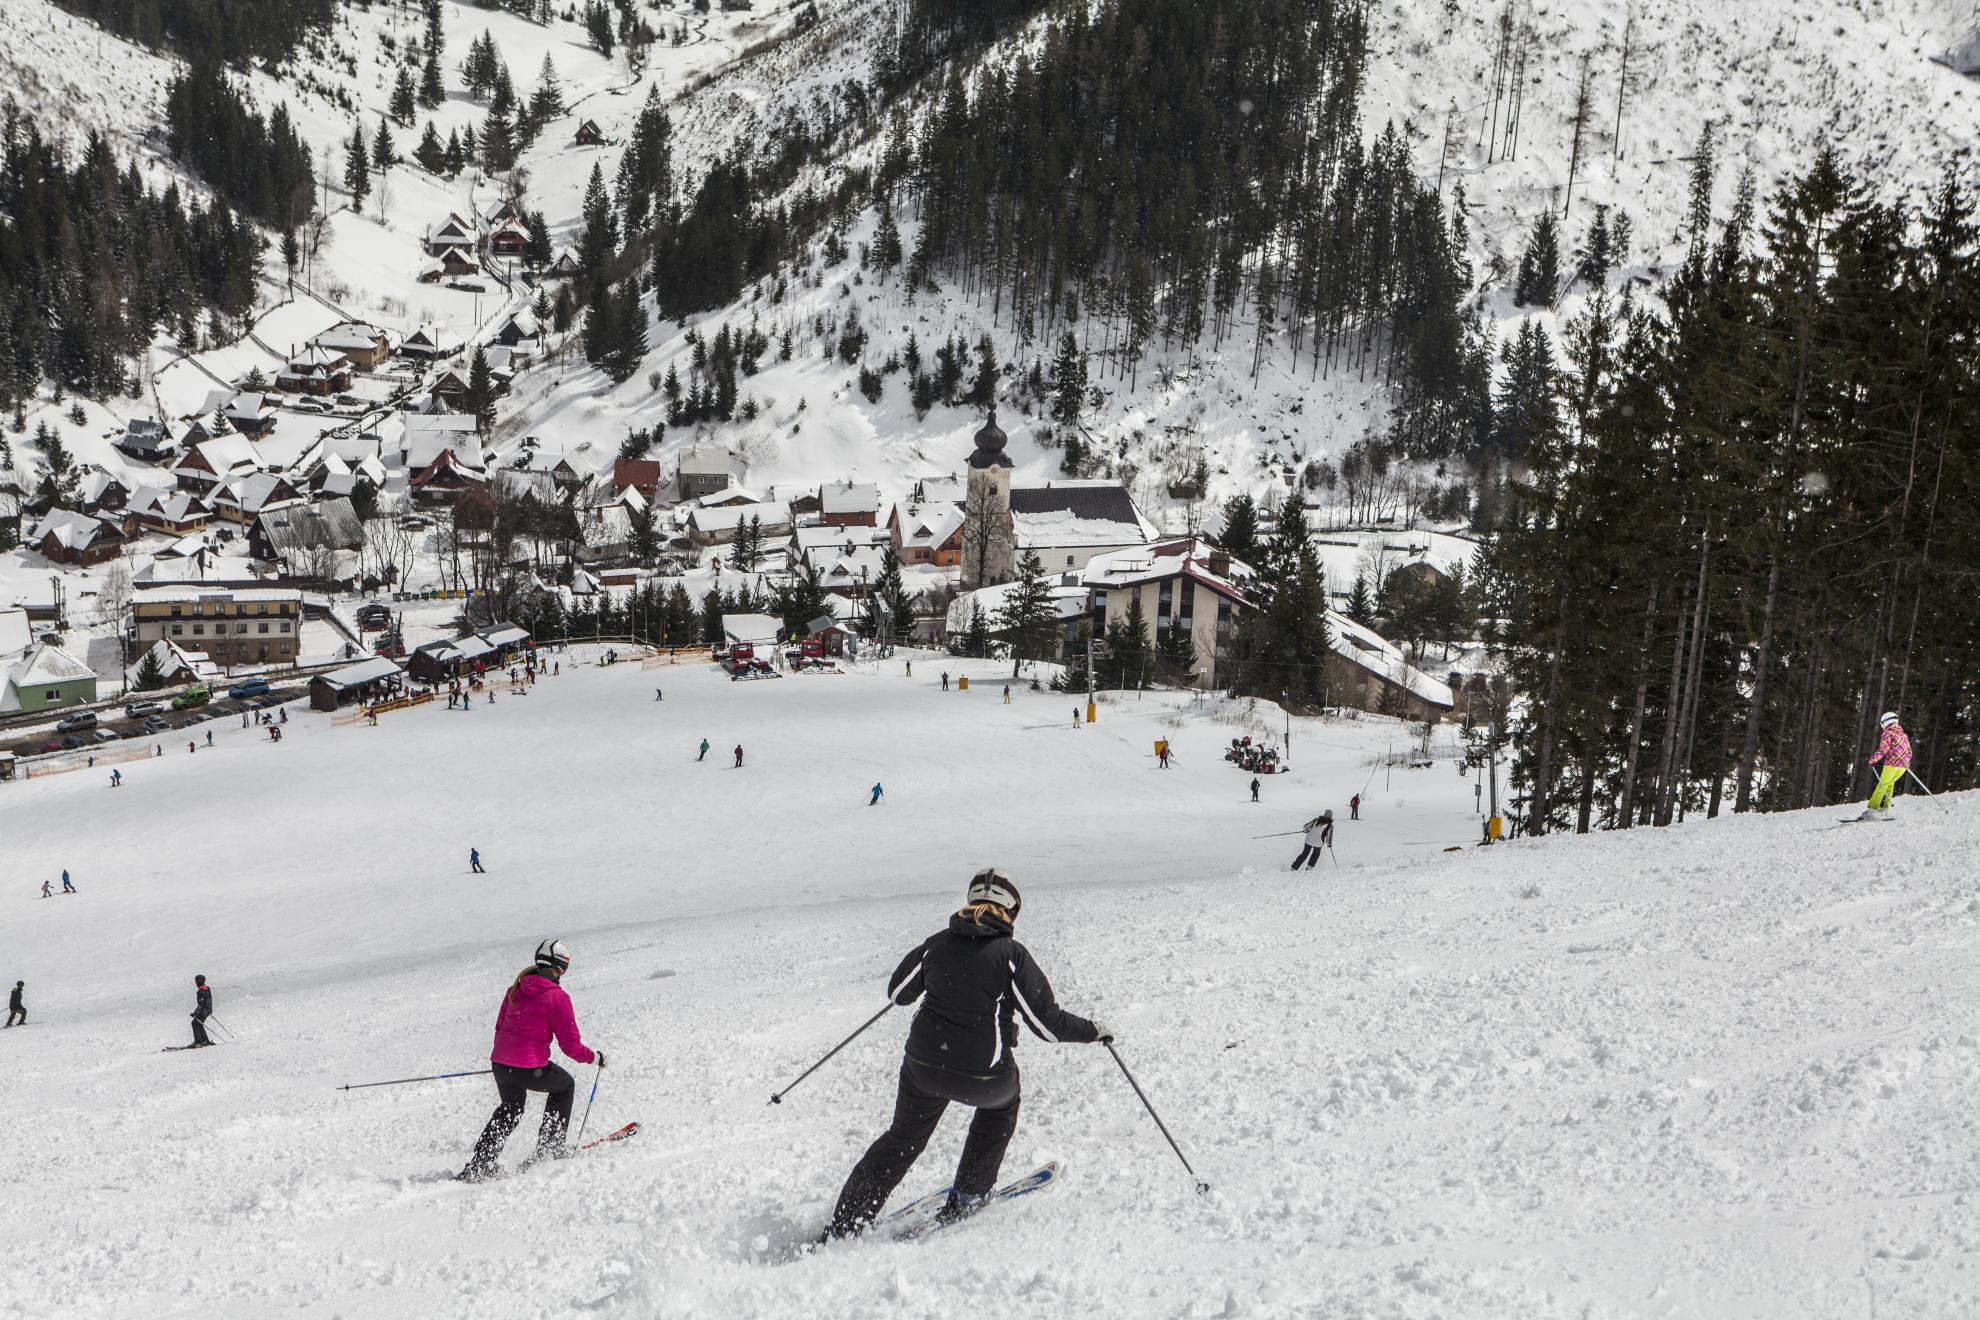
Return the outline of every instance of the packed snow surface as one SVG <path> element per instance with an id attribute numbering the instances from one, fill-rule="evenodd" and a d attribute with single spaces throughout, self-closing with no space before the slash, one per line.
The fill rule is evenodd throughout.
<path id="1" fill-rule="evenodd" d="M 1426 770 L 1376 764 L 1409 728 L 1381 720 L 1294 721 L 1290 774 L 1264 780 L 1262 805 L 1215 749 L 1282 716 L 1174 694 L 1104 701 L 1098 723 L 1074 728 L 1071 697 L 1000 688 L 1008 669 L 926 655 L 849 674 L 733 684 L 705 665 L 596 667 L 577 649 L 529 695 L 386 715 L 376 729 L 297 711 L 280 744 L 218 722 L 216 746 L 126 765 L 122 789 L 93 771 L 0 785 L 8 885 L 0 980 L 26 979 L 29 1025 L 0 1033 L 10 1132 L 0 1154 L 10 1225 L 0 1315 L 265 1317 L 838 1316 L 1860 1317 L 1973 1315 L 1980 1163 L 1973 1118 L 1980 841 L 1972 797 L 1903 798 L 1895 824 L 1836 825 L 1837 810 L 1476 849 L 1471 784 L 1444 753 Z M 1025 1105 L 1005 1171 L 1065 1160 L 1065 1184 L 918 1245 L 856 1242 L 785 1262 L 889 1114 L 906 1013 L 892 1014 L 773 1108 L 766 1099 L 877 1008 L 897 957 L 943 922 L 975 869 L 1006 866 L 1025 892 L 1019 930 L 1068 1008 L 1112 1023 L 1126 1060 L 1212 1190 L 1200 1197 L 1103 1049 L 1022 1040 Z M 568 984 L 587 1038 L 608 1053 L 590 1133 L 641 1120 L 638 1140 L 476 1188 L 450 1182 L 495 1099 L 485 1077 L 347 1092 L 338 1085 L 483 1067 L 499 994 L 549 935 L 574 948 Z M 1294 828 L 1323 805 L 1340 815 L 1339 866 L 1288 875 Z M 230 1044 L 183 1053 L 194 972 L 210 977 Z M 951 1114 L 896 1202 L 946 1182 L 965 1124 Z M 67 866 L 80 893 L 34 897 Z M 1172 739 L 1177 767 L 1155 768 L 1154 738 Z M 942 669 L 975 678 L 969 692 L 940 690 Z M 535 1104 L 506 1156 L 529 1152 Z"/>

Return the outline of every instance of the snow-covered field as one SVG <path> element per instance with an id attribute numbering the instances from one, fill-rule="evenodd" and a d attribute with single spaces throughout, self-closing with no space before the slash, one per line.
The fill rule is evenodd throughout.
<path id="1" fill-rule="evenodd" d="M 1249 804 L 1246 777 L 1215 759 L 1241 712 L 1172 695 L 1103 703 L 1100 723 L 1074 730 L 1070 697 L 999 690 L 1005 669 L 929 656 L 849 675 L 733 685 L 706 667 L 567 666 L 529 696 L 387 716 L 377 729 L 294 716 L 280 745 L 222 727 L 217 748 L 128 766 L 124 789 L 81 774 L 0 786 L 8 874 L 0 980 L 26 979 L 31 1025 L 0 1034 L 10 1136 L 0 1149 L 10 1228 L 0 1314 L 24 1316 L 877 1316 L 1832 1317 L 1972 1315 L 1980 1158 L 1973 1117 L 1980 840 L 1971 799 L 1903 800 L 1898 825 L 1832 828 L 1833 811 L 1442 853 L 1477 836 L 1470 784 L 1449 761 L 1384 779 L 1371 759 L 1408 730 L 1382 721 L 1295 722 L 1291 772 Z M 904 1019 L 891 1016 L 773 1109 L 764 1101 L 874 1009 L 898 954 L 939 925 L 984 863 L 1010 868 L 1026 894 L 1020 931 L 1070 1009 L 1100 1016 L 1213 1192 L 1199 1198 L 1103 1050 L 1023 1041 L 1026 1106 L 1006 1169 L 1065 1159 L 1066 1185 L 915 1247 L 862 1242 L 779 1265 L 777 1250 L 817 1226 L 855 1156 L 887 1120 Z M 481 1067 L 500 990 L 548 934 L 574 946 L 570 986 L 587 1037 L 610 1054 L 591 1130 L 642 1120 L 637 1142 L 477 1189 L 449 1183 L 494 1100 L 484 1078 L 342 1093 L 339 1084 Z M 1365 788 L 1364 822 L 1341 825 L 1340 867 L 1288 876 L 1293 839 L 1254 840 Z M 194 972 L 208 974 L 233 1044 L 163 1057 L 185 1035 Z M 962 1119 L 951 1115 L 901 1195 L 941 1185 L 960 1145 Z M 33 897 L 65 865 L 79 896 Z M 941 668 L 979 679 L 968 693 L 939 690 Z M 1172 738 L 1179 765 L 1156 770 L 1150 742 Z M 534 1108 L 508 1154 L 528 1151 Z"/>

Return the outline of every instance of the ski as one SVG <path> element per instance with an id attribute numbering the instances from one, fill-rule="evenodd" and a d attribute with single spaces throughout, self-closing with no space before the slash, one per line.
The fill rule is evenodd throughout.
<path id="1" fill-rule="evenodd" d="M 1061 1179 L 1063 1166 L 1055 1161 L 1005 1185 L 990 1194 L 981 1206 L 963 1217 L 947 1221 L 931 1218 L 896 1232 L 893 1239 L 902 1242 L 918 1241 L 976 1216 L 993 1205 L 1049 1188 Z"/>
<path id="2" fill-rule="evenodd" d="M 211 1041 L 204 1044 L 191 1044 L 168 1047 L 161 1047 L 161 1052 L 175 1052 L 216 1046 L 223 1042 Z"/>
<path id="3" fill-rule="evenodd" d="M 641 1128 L 637 1120 L 626 1124 L 622 1127 L 601 1137 L 585 1143 L 576 1149 L 583 1151 L 588 1151 L 610 1142 L 615 1142 L 627 1139 L 637 1134 Z"/>

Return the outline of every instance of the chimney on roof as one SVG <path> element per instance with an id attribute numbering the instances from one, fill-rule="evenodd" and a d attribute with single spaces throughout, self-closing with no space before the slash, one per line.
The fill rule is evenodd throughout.
<path id="1" fill-rule="evenodd" d="M 1221 547 L 1212 547 L 1207 560 L 1207 566 L 1209 571 L 1213 576 L 1224 577 L 1228 576 L 1231 560 L 1227 551 Z"/>

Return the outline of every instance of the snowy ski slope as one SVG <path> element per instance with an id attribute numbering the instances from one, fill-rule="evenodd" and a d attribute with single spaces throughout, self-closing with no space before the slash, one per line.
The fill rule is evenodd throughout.
<path id="1" fill-rule="evenodd" d="M 702 666 L 586 668 L 578 651 L 530 696 L 387 716 L 376 729 L 295 713 L 281 745 L 219 724 L 215 748 L 128 765 L 122 790 L 92 772 L 1 786 L 0 981 L 27 980 L 30 1026 L 0 1033 L 10 1139 L 0 1145 L 10 1224 L 0 1314 L 31 1317 L 1184 1317 L 1946 1317 L 1973 1313 L 1980 1154 L 1973 1117 L 1980 838 L 1971 796 L 1902 800 L 1895 825 L 1835 827 L 1836 810 L 1443 853 L 1477 837 L 1470 782 L 1449 761 L 1385 778 L 1370 761 L 1407 730 L 1380 720 L 1295 722 L 1291 775 L 1266 781 L 1262 806 L 1213 749 L 1278 717 L 1170 695 L 1105 703 L 1100 724 L 1074 730 L 1070 698 L 1019 690 L 1005 707 L 999 667 L 927 656 L 849 675 L 734 684 Z M 842 1177 L 887 1116 L 905 1016 L 891 1016 L 773 1109 L 764 1101 L 873 1010 L 898 954 L 942 922 L 975 868 L 1009 867 L 1027 899 L 1019 929 L 1069 1007 L 1115 1024 L 1123 1054 L 1214 1191 L 1199 1199 L 1103 1050 L 1022 1041 L 1026 1104 L 1007 1169 L 1066 1160 L 1066 1186 L 919 1245 L 847 1244 L 786 1265 L 772 1258 L 820 1224 Z M 344 1093 L 338 1084 L 482 1067 L 497 997 L 540 938 L 557 934 L 576 951 L 569 982 L 587 1038 L 610 1054 L 591 1129 L 643 1122 L 638 1141 L 477 1189 L 449 1183 L 494 1100 L 485 1078 Z M 1295 839 L 1254 840 L 1365 788 L 1364 822 L 1341 824 L 1340 867 L 1288 876 Z M 211 977 L 233 1044 L 181 1054 L 195 971 Z M 962 1141 L 952 1115 L 899 1195 L 941 1185 Z M 34 897 L 66 865 L 80 895 Z M 1171 737 L 1179 765 L 1155 770 L 1150 742 Z M 939 690 L 942 667 L 978 679 L 969 693 Z M 527 1153 L 535 1109 L 507 1153 Z"/>

